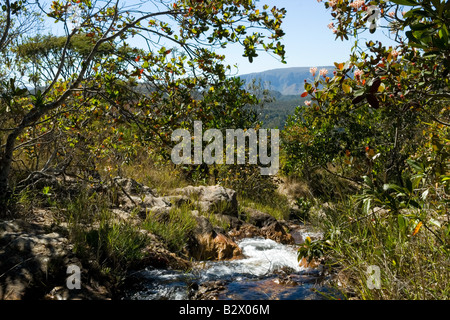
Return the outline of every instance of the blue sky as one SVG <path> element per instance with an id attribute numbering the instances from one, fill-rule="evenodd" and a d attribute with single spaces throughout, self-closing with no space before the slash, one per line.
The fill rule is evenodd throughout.
<path id="1" fill-rule="evenodd" d="M 354 39 L 344 40 L 335 40 L 335 36 L 327 26 L 332 20 L 331 14 L 330 10 L 325 9 L 324 3 L 318 3 L 317 0 L 257 0 L 260 6 L 267 4 L 271 9 L 274 5 L 279 8 L 284 8 L 288 11 L 283 22 L 282 27 L 286 34 L 282 41 L 285 45 L 286 53 L 286 64 L 281 63 L 278 59 L 265 52 L 260 52 L 258 57 L 254 59 L 253 63 L 250 63 L 247 58 L 242 57 L 243 49 L 240 45 L 231 45 L 226 49 L 217 52 L 226 55 L 226 63 L 232 66 L 237 65 L 237 68 L 232 69 L 232 75 L 238 75 L 262 71 L 279 68 L 298 67 L 325 66 L 333 65 L 334 62 L 342 62 L 348 60 L 352 47 L 354 44 Z M 386 38 L 377 30 L 375 36 L 383 40 L 383 44 L 386 44 Z M 128 0 L 127 3 L 137 3 L 137 0 Z"/>
<path id="2" fill-rule="evenodd" d="M 228 64 L 233 65 L 238 64 L 238 74 L 243 74 L 279 68 L 309 66 L 315 66 L 332 65 L 334 61 L 343 61 L 347 60 L 354 41 L 348 41 L 334 40 L 335 36 L 327 26 L 331 19 L 330 12 L 326 10 L 323 3 L 319 3 L 315 0 L 261 0 L 261 3 L 267 4 L 271 7 L 276 6 L 280 9 L 284 7 L 287 11 L 282 27 L 286 34 L 282 42 L 285 44 L 287 64 L 283 64 L 274 57 L 262 51 L 258 57 L 254 59 L 253 63 L 249 63 L 247 58 L 242 57 L 242 51 L 237 48 L 232 48 L 229 50 L 224 50 Z"/>
<path id="3" fill-rule="evenodd" d="M 287 13 L 284 21 L 282 27 L 286 34 L 283 41 L 286 51 L 286 64 L 281 63 L 275 58 L 264 52 L 254 59 L 253 63 L 249 63 L 247 58 L 242 57 L 243 51 L 233 47 L 222 52 L 226 55 L 226 62 L 231 65 L 238 64 L 238 70 L 233 69 L 238 75 L 262 71 L 279 68 L 296 67 L 324 66 L 333 65 L 334 62 L 342 62 L 348 60 L 351 49 L 354 44 L 354 39 L 344 40 L 335 40 L 335 36 L 327 26 L 332 21 L 331 12 L 325 8 L 324 3 L 318 3 L 317 0 L 259 0 L 263 4 L 268 4 L 270 8 L 276 6 L 279 8 L 286 8 Z M 375 35 L 381 38 L 385 38 L 377 31 Z"/>

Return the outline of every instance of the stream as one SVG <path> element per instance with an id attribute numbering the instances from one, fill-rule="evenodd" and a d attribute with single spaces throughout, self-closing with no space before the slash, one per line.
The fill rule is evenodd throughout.
<path id="1" fill-rule="evenodd" d="M 316 300 L 325 299 L 333 291 L 320 283 L 320 270 L 300 267 L 297 261 L 297 246 L 281 244 L 269 239 L 259 238 L 248 238 L 237 242 L 243 253 L 243 258 L 226 261 L 211 261 L 197 262 L 190 272 L 182 272 L 170 270 L 147 268 L 138 272 L 134 276 L 139 280 L 125 292 L 123 300 L 177 300 L 200 299 L 238 300 Z"/>

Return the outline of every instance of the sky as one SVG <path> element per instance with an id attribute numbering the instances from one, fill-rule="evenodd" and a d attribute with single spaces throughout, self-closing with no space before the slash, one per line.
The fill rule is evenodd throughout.
<path id="1" fill-rule="evenodd" d="M 335 36 L 327 26 L 332 20 L 331 11 L 326 9 L 323 3 L 318 3 L 317 0 L 260 0 L 261 3 L 268 4 L 270 8 L 276 6 L 287 10 L 286 16 L 282 24 L 282 28 L 286 34 L 282 41 L 285 45 L 286 55 L 286 64 L 282 63 L 274 57 L 262 51 L 258 57 L 254 59 L 253 63 L 249 63 L 247 58 L 242 57 L 243 51 L 232 47 L 230 49 L 222 51 L 226 57 L 226 62 L 232 66 L 237 65 L 239 69 L 233 68 L 233 71 L 238 75 L 280 68 L 297 67 L 326 66 L 332 66 L 334 62 L 343 62 L 348 60 L 354 41 L 352 38 L 343 41 L 339 39 L 335 40 Z"/>
<path id="2" fill-rule="evenodd" d="M 217 52 L 226 56 L 225 63 L 232 66 L 231 75 L 239 75 L 279 68 L 323 66 L 332 66 L 334 62 L 342 62 L 347 61 L 351 52 L 351 49 L 354 44 L 354 39 L 345 40 L 335 39 L 335 35 L 327 26 L 332 20 L 330 9 L 326 9 L 323 2 L 320 3 L 316 0 L 257 0 L 260 6 L 267 4 L 271 9 L 274 5 L 279 8 L 285 8 L 287 12 L 281 28 L 286 32 L 281 42 L 285 45 L 286 55 L 286 64 L 281 63 L 277 58 L 263 51 L 250 63 L 247 58 L 243 57 L 243 48 L 237 44 L 233 45 L 229 45 L 227 49 L 218 50 Z M 386 37 L 381 34 L 377 31 L 375 36 L 383 40 L 383 44 L 386 44 Z M 134 4 L 137 0 L 127 0 L 126 3 Z"/>

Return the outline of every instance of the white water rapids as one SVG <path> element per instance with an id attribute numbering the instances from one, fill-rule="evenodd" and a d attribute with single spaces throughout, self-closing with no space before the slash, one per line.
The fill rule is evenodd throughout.
<path id="1" fill-rule="evenodd" d="M 312 271 L 299 266 L 297 259 L 297 247 L 278 243 L 272 240 L 260 238 L 248 238 L 238 242 L 244 257 L 240 259 L 225 261 L 214 261 L 198 262 L 192 271 L 185 273 L 171 270 L 147 268 L 139 272 L 139 288 L 127 293 L 124 299 L 143 300 L 155 300 L 159 299 L 178 300 L 190 299 L 189 290 L 194 282 L 197 286 L 207 282 L 219 280 L 226 284 L 225 292 L 221 295 L 220 299 L 242 299 L 246 300 L 269 299 L 321 299 L 320 295 L 314 293 L 315 284 L 318 274 L 318 270 Z M 297 285 L 282 285 L 278 279 L 280 272 L 285 276 L 296 281 Z"/>
<path id="2" fill-rule="evenodd" d="M 259 277 L 272 274 L 273 272 L 282 268 L 290 268 L 295 272 L 299 272 L 305 269 L 300 267 L 297 261 L 297 250 L 292 246 L 284 245 L 269 239 L 255 238 L 247 238 L 237 243 L 243 252 L 244 258 L 242 259 L 220 262 L 221 261 L 206 262 L 204 271 L 201 275 L 203 280 L 211 280 L 219 278 L 223 278 L 234 277 L 234 281 L 244 277 L 254 276 Z"/>

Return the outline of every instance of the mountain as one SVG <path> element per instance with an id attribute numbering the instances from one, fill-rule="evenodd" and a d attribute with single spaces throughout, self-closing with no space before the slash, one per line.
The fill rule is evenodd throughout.
<path id="1" fill-rule="evenodd" d="M 294 95 L 301 94 L 304 90 L 304 80 L 307 79 L 311 80 L 312 78 L 309 67 L 294 67 L 290 68 L 284 68 L 274 69 L 256 73 L 241 75 L 239 77 L 247 82 L 251 82 L 254 78 L 257 81 L 261 80 L 262 88 L 280 92 L 283 95 Z M 324 68 L 331 72 L 335 68 L 332 66 L 317 66 L 318 70 Z"/>

